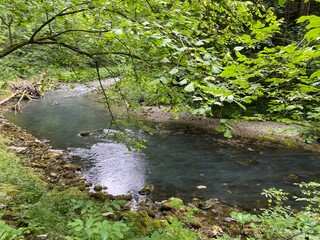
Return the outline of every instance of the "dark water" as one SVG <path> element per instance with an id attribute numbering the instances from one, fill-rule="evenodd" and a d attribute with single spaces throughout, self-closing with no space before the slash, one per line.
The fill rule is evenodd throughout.
<path id="1" fill-rule="evenodd" d="M 262 189 L 273 187 L 281 188 L 288 191 L 296 191 L 291 182 L 320 180 L 320 155 L 313 153 L 309 153 L 302 150 L 295 150 L 273 146 L 261 146 L 254 142 L 245 142 L 241 139 L 236 140 L 240 146 L 230 145 L 221 137 L 184 126 L 157 124 L 161 131 L 152 136 L 140 133 L 142 137 L 148 140 L 148 147 L 141 152 L 129 151 L 123 143 L 116 143 L 106 137 L 110 123 L 110 117 L 104 106 L 95 102 L 85 94 L 89 89 L 79 86 L 69 91 L 58 90 L 48 94 L 45 98 L 27 103 L 21 114 L 7 113 L 6 116 L 9 120 L 22 127 L 40 139 L 48 139 L 53 148 L 64 149 L 70 152 L 74 157 L 73 161 L 78 162 L 83 166 L 83 174 L 95 184 L 106 186 L 109 193 L 114 194 L 121 194 L 132 193 L 138 197 L 138 192 L 145 184 L 150 183 L 156 187 L 153 196 L 154 200 L 161 200 L 173 196 L 178 196 L 189 202 L 193 197 L 208 198 L 217 198 L 230 204 L 236 204 L 246 208 L 256 206 L 261 197 Z M 83 130 L 104 129 L 103 137 L 80 137 L 79 133 Z M 199 185 L 207 187 L 204 189 L 197 189 Z M 153 127 L 156 123 L 148 123 Z"/>

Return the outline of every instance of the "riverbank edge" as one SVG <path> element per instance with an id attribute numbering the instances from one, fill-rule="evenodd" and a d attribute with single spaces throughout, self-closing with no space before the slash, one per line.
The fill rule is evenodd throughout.
<path id="1" fill-rule="evenodd" d="M 320 152 L 320 143 L 310 144 L 306 144 L 301 134 L 303 129 L 302 126 L 271 121 L 265 121 L 229 120 L 232 127 L 232 136 L 239 137 L 245 140 L 255 140 L 262 144 L 279 144 L 284 147 L 295 148 L 300 148 L 309 151 Z M 142 120 L 147 120 L 160 123 L 170 123 L 183 124 L 207 131 L 216 132 L 216 127 L 220 124 L 220 119 L 195 116 L 184 112 L 176 116 L 167 108 L 163 106 L 142 106 L 140 110 L 133 111 L 133 115 Z M 233 142 L 232 137 L 228 142 Z"/>

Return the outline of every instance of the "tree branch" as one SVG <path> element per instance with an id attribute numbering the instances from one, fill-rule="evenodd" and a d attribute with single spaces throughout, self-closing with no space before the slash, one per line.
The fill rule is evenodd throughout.
<path id="1" fill-rule="evenodd" d="M 16 50 L 25 46 L 31 43 L 30 42 L 28 39 L 27 41 L 23 41 L 19 43 L 15 44 L 12 45 L 7 48 L 4 49 L 0 51 L 0 58 L 1 58 L 8 55 Z"/>
<path id="2" fill-rule="evenodd" d="M 70 29 L 68 30 L 67 30 L 51 35 L 47 37 L 43 37 L 43 38 L 36 40 L 39 41 L 45 40 L 47 39 L 51 39 L 67 33 L 76 32 L 82 32 L 95 34 L 99 33 L 103 33 L 110 32 L 110 30 L 92 30 L 76 29 Z"/>
<path id="3" fill-rule="evenodd" d="M 150 8 L 153 13 L 155 13 L 155 12 L 152 5 L 150 4 L 149 0 L 146 0 L 146 1 Z"/>
<path id="4" fill-rule="evenodd" d="M 72 6 L 64 9 L 59 13 L 50 18 L 46 21 L 39 27 L 36 29 L 30 38 L 30 41 L 34 41 L 35 36 L 45 27 L 55 20 L 58 17 L 60 17 L 68 15 L 76 14 L 82 12 L 86 11 L 90 8 L 86 8 L 73 11 L 67 12 L 66 11 L 72 8 Z M 88 3 L 83 3 L 81 4 L 75 6 L 78 6 L 85 5 Z"/>

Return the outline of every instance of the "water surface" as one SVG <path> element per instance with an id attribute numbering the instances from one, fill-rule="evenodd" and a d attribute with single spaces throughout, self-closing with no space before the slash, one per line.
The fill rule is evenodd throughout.
<path id="1" fill-rule="evenodd" d="M 178 196 L 189 202 L 193 197 L 204 198 L 215 198 L 244 207 L 254 207 L 261 198 L 262 189 L 273 187 L 282 188 L 288 191 L 294 191 L 292 182 L 320 180 L 320 158 L 318 154 L 275 146 L 261 146 L 253 141 L 237 140 L 240 146 L 228 144 L 226 140 L 217 135 L 181 125 L 147 123 L 162 130 L 152 136 L 139 132 L 140 136 L 148 140 L 147 148 L 140 152 L 128 150 L 124 143 L 115 143 L 107 134 L 110 124 L 110 116 L 104 105 L 95 101 L 87 96 L 88 89 L 82 86 L 78 86 L 71 90 L 57 90 L 48 94 L 42 99 L 32 101 L 26 104 L 21 114 L 7 113 L 6 117 L 38 138 L 49 140 L 52 147 L 65 150 L 74 156 L 73 161 L 79 163 L 83 166 L 83 174 L 96 185 L 106 186 L 109 193 L 114 194 L 124 194 L 131 193 L 138 197 L 138 191 L 146 184 L 152 184 L 156 187 L 152 196 L 154 200 L 162 200 L 172 196 Z M 94 136 L 80 137 L 79 132 L 95 129 L 104 129 L 102 133 Z M 197 189 L 199 185 L 207 187 L 204 189 Z M 137 131 L 133 128 L 127 132 Z"/>

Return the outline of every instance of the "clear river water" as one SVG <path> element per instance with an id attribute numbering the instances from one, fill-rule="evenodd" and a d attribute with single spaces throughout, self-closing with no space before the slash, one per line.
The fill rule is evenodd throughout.
<path id="1" fill-rule="evenodd" d="M 261 195 L 261 191 L 266 188 L 273 187 L 281 188 L 290 192 L 297 191 L 292 182 L 309 181 L 320 181 L 320 158 L 319 154 L 296 149 L 292 149 L 276 146 L 262 146 L 254 142 L 237 139 L 240 146 L 229 144 L 219 135 L 180 125 L 152 123 L 147 123 L 151 126 L 163 129 L 150 136 L 141 131 L 140 136 L 148 140 L 147 147 L 140 152 L 134 151 L 129 151 L 124 143 L 117 143 L 106 137 L 89 136 L 80 138 L 79 133 L 83 131 L 102 129 L 106 132 L 110 124 L 110 116 L 104 105 L 87 96 L 89 89 L 82 86 L 77 86 L 73 89 L 67 90 L 56 90 L 48 94 L 42 99 L 30 101 L 24 107 L 22 113 L 6 113 L 6 118 L 40 139 L 48 139 L 52 148 L 65 150 L 73 156 L 72 161 L 83 166 L 82 174 L 95 185 L 105 186 L 108 193 L 117 195 L 131 193 L 137 197 L 141 197 L 137 192 L 147 184 L 155 185 L 155 189 L 151 196 L 155 200 L 163 200 L 175 195 L 189 202 L 193 197 L 204 198 L 217 198 L 222 201 L 248 209 L 259 205 L 259 201 L 264 199 Z M 197 186 L 207 187 L 199 190 Z M 133 128 L 127 132 L 137 131 Z"/>

